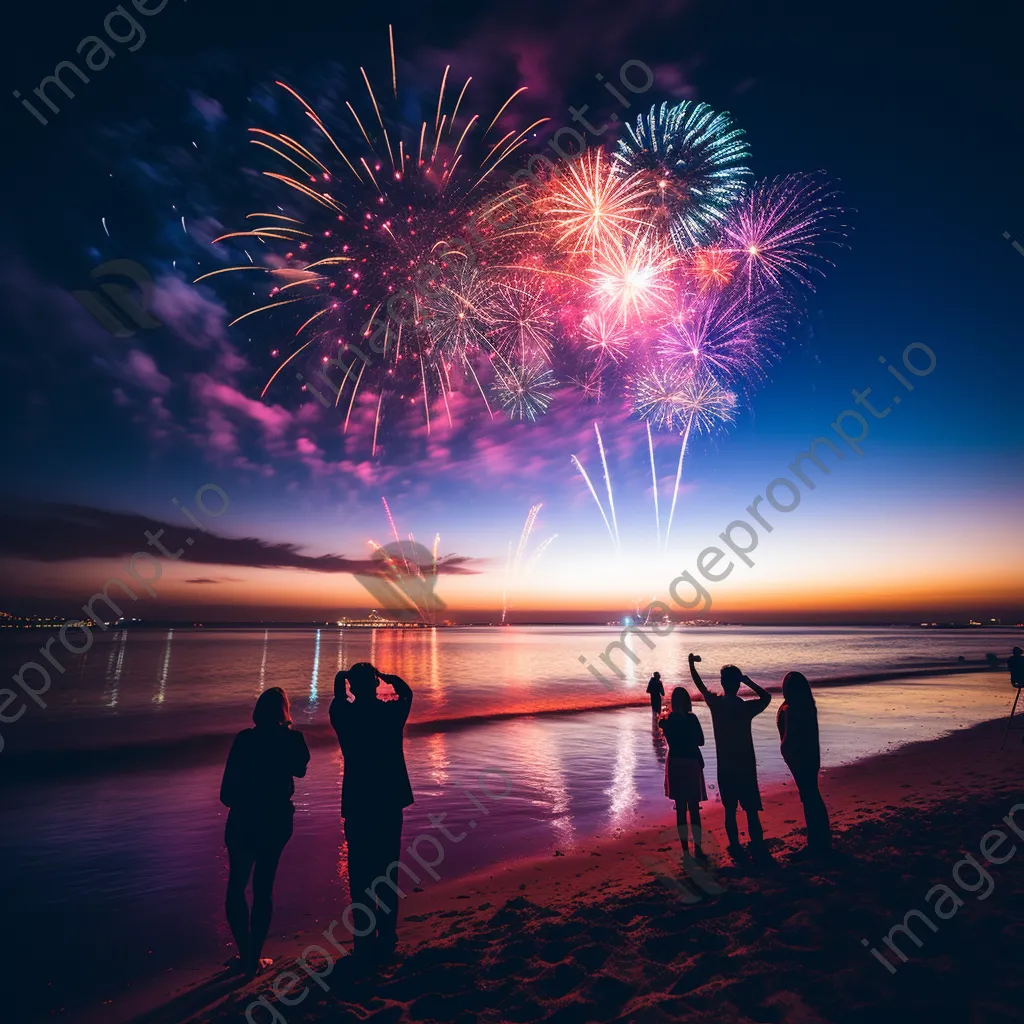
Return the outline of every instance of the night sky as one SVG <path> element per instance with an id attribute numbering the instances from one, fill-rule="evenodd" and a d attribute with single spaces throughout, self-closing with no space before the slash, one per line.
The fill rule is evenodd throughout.
<path id="1" fill-rule="evenodd" d="M 1024 242 L 1018 29 L 966 7 L 940 14 L 935 6 L 637 2 L 626 4 L 408 5 L 279 4 L 169 0 L 161 13 L 142 18 L 144 45 L 112 44 L 116 56 L 42 125 L 10 93 L 26 94 L 87 36 L 100 32 L 110 5 L 52 4 L 23 11 L 19 45 L 7 48 L 6 213 L 0 222 L 0 284 L 4 290 L 3 401 L 6 434 L 0 608 L 71 614 L 144 543 L 144 529 L 189 527 L 171 499 L 191 505 L 197 488 L 213 482 L 231 498 L 228 511 L 132 612 L 148 617 L 321 618 L 372 604 L 350 573 L 392 535 L 380 497 L 386 497 L 401 532 L 452 557 L 436 588 L 456 618 L 489 619 L 501 608 L 507 556 L 532 505 L 544 503 L 526 553 L 557 534 L 533 566 L 510 581 L 511 618 L 600 619 L 665 596 L 668 584 L 852 402 L 851 389 L 873 388 L 880 406 L 905 395 L 867 439 L 764 537 L 753 560 L 715 588 L 714 618 L 726 620 L 909 620 L 1022 615 L 1020 524 L 1023 254 L 1003 234 Z M 747 132 L 757 178 L 822 169 L 839 187 L 851 232 L 769 373 L 729 428 L 690 446 L 669 552 L 656 550 L 644 424 L 566 403 L 536 423 L 480 422 L 466 403 L 436 435 L 397 426 L 375 457 L 363 439 L 341 436 L 338 418 L 284 379 L 259 400 L 287 321 L 227 323 L 244 309 L 244 285 L 192 280 L 219 265 L 209 239 L 237 227 L 267 193 L 247 128 L 302 129 L 272 83 L 281 78 L 312 101 L 336 105 L 362 87 L 357 68 L 387 83 L 389 21 L 411 104 L 427 105 L 446 64 L 460 81 L 473 74 L 476 108 L 492 110 L 524 84 L 522 117 L 569 125 L 570 105 L 608 114 L 617 105 L 594 77 L 616 78 L 624 61 L 641 60 L 656 73 L 646 103 L 695 99 L 729 112 Z M 138 261 L 157 283 L 151 310 L 160 325 L 115 338 L 70 293 L 90 287 L 91 269 L 116 258 Z M 593 420 L 604 430 L 623 544 L 619 555 L 568 456 L 575 454 L 599 476 Z M 915 342 L 935 352 L 935 370 L 904 392 L 878 359 L 900 366 L 904 349 Z M 678 443 L 665 435 L 656 450 L 668 502 Z"/>

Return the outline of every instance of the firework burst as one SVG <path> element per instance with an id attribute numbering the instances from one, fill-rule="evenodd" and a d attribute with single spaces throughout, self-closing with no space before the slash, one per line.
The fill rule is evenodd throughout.
<path id="1" fill-rule="evenodd" d="M 766 300 L 750 301 L 745 293 L 728 292 L 719 294 L 704 293 L 694 296 L 661 335 L 661 352 L 684 371 L 709 371 L 726 379 L 748 382 L 763 376 L 771 350 L 769 344 L 778 326 L 779 318 L 774 304 Z"/>
<path id="2" fill-rule="evenodd" d="M 653 191 L 651 184 L 640 175 L 622 175 L 615 173 L 603 150 L 599 148 L 587 150 L 571 162 L 562 174 L 551 177 L 536 204 L 537 210 L 556 248 L 587 258 L 594 252 L 619 246 L 623 238 L 647 227 L 647 199 Z"/>
<path id="3" fill-rule="evenodd" d="M 410 423 L 452 416 L 448 400 L 456 391 L 476 394 L 493 416 L 491 400 L 513 420 L 535 420 L 545 412 L 563 381 L 595 403 L 625 405 L 650 428 L 688 434 L 728 422 L 770 360 L 798 305 L 789 298 L 824 268 L 821 246 L 844 238 L 834 191 L 816 175 L 794 175 L 751 185 L 746 138 L 728 115 L 695 102 L 656 105 L 627 126 L 611 158 L 603 148 L 592 148 L 537 176 L 528 168 L 506 180 L 507 167 L 542 122 L 513 128 L 514 92 L 496 111 L 481 115 L 471 110 L 471 79 L 453 79 L 446 67 L 426 118 L 413 125 L 402 115 L 414 106 L 400 98 L 393 45 L 389 80 L 381 91 L 362 68 L 359 92 L 328 123 L 300 93 L 279 82 L 305 130 L 250 129 L 253 144 L 274 163 L 262 175 L 274 196 L 238 230 L 216 239 L 218 247 L 262 242 L 263 265 L 242 258 L 197 280 L 231 272 L 265 276 L 260 300 L 233 323 L 261 314 L 294 336 L 290 346 L 273 343 L 276 366 L 262 393 L 300 377 L 319 402 L 339 409 L 344 428 L 369 433 L 367 410 L 373 410 L 371 454 Z M 611 494 L 609 522 L 617 538 Z"/>
<path id="4" fill-rule="evenodd" d="M 602 252 L 595 260 L 591 269 L 592 295 L 599 303 L 601 313 L 624 325 L 631 320 L 650 320 L 669 315 L 677 296 L 677 277 L 678 259 L 670 245 L 656 233 L 652 231 L 630 237 Z"/>
<path id="5" fill-rule="evenodd" d="M 737 404 L 737 395 L 723 386 L 711 372 L 688 369 L 678 366 L 652 368 L 634 378 L 633 409 L 640 418 L 657 427 L 673 430 L 681 433 L 688 429 L 694 429 L 702 433 L 710 433 L 716 428 L 733 420 Z"/>
<path id="6" fill-rule="evenodd" d="M 523 361 L 532 358 L 547 359 L 553 343 L 555 324 L 550 301 L 536 279 L 513 276 L 500 281 L 491 290 L 486 309 L 491 347 L 506 359 Z"/>
<path id="7" fill-rule="evenodd" d="M 690 254 L 688 262 L 693 276 L 701 290 L 718 289 L 727 285 L 731 282 L 739 261 L 738 257 L 720 245 L 715 245 L 695 248 Z"/>
<path id="8" fill-rule="evenodd" d="M 742 275 L 750 290 L 782 290 L 787 279 L 807 288 L 813 288 L 813 276 L 823 273 L 829 262 L 818 249 L 822 243 L 842 244 L 846 232 L 837 221 L 842 209 L 837 205 L 838 194 L 816 175 L 795 174 L 758 183 L 739 204 L 723 228 L 723 244 L 739 261 Z"/>
<path id="9" fill-rule="evenodd" d="M 584 315 L 579 327 L 579 335 L 584 340 L 586 348 L 597 355 L 599 362 L 617 362 L 625 357 L 630 338 L 620 322 L 600 311 L 595 311 Z"/>
<path id="10" fill-rule="evenodd" d="M 314 130 L 308 141 L 260 128 L 251 129 L 253 144 L 274 156 L 279 165 L 262 173 L 284 189 L 290 202 L 284 213 L 250 213 L 248 229 L 225 234 L 214 242 L 256 238 L 274 249 L 273 267 L 239 266 L 225 270 L 263 270 L 273 280 L 267 299 L 232 322 L 260 313 L 299 313 L 295 345 L 273 373 L 262 394 L 298 355 L 314 346 L 349 352 L 348 345 L 371 346 L 380 358 L 358 363 L 354 354 L 334 404 L 351 410 L 360 387 L 378 396 L 374 448 L 384 405 L 422 404 L 429 431 L 429 394 L 447 394 L 449 364 L 484 355 L 474 283 L 467 275 L 467 265 L 493 252 L 503 231 L 491 216 L 488 188 L 498 170 L 541 122 L 502 134 L 508 107 L 523 88 L 513 93 L 492 118 L 470 112 L 466 96 L 471 79 L 449 88 L 447 67 L 439 87 L 434 119 L 412 126 L 384 107 L 400 108 L 393 47 L 391 89 L 378 94 L 364 69 L 360 69 L 366 93 L 359 105 L 346 101 L 346 122 L 331 127 L 297 91 L 279 81 Z M 487 225 L 477 231 L 472 248 L 463 239 L 467 223 L 476 220 Z"/>
<path id="11" fill-rule="evenodd" d="M 495 379 L 492 390 L 495 400 L 511 419 L 533 421 L 547 412 L 558 383 L 553 373 L 545 364 L 535 361 L 507 366 L 495 366 Z"/>
<path id="12" fill-rule="evenodd" d="M 725 220 L 728 210 L 744 193 L 751 173 L 747 165 L 750 155 L 742 129 L 735 127 L 728 113 L 716 113 L 708 104 L 685 101 L 673 107 L 663 103 L 638 118 L 635 125 L 627 125 L 627 136 L 620 140 L 614 159 L 617 172 L 624 176 L 646 175 L 657 198 L 657 205 L 668 219 L 672 240 L 680 250 L 707 242 Z"/>
<path id="13" fill-rule="evenodd" d="M 446 275 L 437 282 L 437 287 L 424 299 L 421 309 L 420 319 L 438 354 L 450 361 L 461 361 L 469 358 L 481 347 L 486 346 L 489 323 L 486 310 L 490 295 L 489 286 L 484 277 L 472 264 L 462 263 L 456 273 Z"/>
<path id="14" fill-rule="evenodd" d="M 598 368 L 582 371 L 573 376 L 569 377 L 568 381 L 578 392 L 584 400 L 591 402 L 600 402 L 604 395 L 604 381 L 603 368 Z"/>

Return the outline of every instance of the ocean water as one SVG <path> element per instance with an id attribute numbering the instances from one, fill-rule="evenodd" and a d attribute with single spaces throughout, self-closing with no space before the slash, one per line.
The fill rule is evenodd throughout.
<path id="1" fill-rule="evenodd" d="M 308 776 L 297 781 L 295 834 L 281 861 L 268 954 L 301 929 L 336 918 L 348 904 L 346 858 L 338 812 L 342 767 L 327 715 L 337 669 L 363 659 L 404 677 L 416 692 L 406 748 L 417 803 L 406 812 L 405 846 L 431 831 L 426 815 L 440 813 L 459 842 L 447 842 L 436 872 L 443 882 L 518 856 L 567 851 L 669 816 L 672 805 L 663 796 L 665 745 L 644 702 L 647 676 L 657 667 L 667 687 L 687 683 L 686 654 L 700 652 L 705 680 L 713 685 L 720 665 L 730 661 L 773 690 L 786 670 L 800 668 L 817 686 L 825 768 L 1007 713 L 1010 693 L 1004 672 L 946 675 L 961 655 L 975 663 L 991 650 L 1005 657 L 1014 640 L 1006 632 L 892 629 L 699 627 L 667 636 L 607 689 L 581 668 L 578 655 L 594 661 L 618 633 L 610 629 L 539 627 L 405 631 L 113 631 L 54 678 L 43 709 L 33 704 L 19 722 L 2 726 L 6 747 L 0 756 L 1 894 L 7 937 L 26 949 L 51 950 L 55 936 L 75 936 L 73 957 L 28 957 L 16 998 L 26 1000 L 14 1019 L 31 1021 L 116 998 L 125 988 L 168 971 L 220 962 L 232 952 L 222 906 L 227 871 L 218 790 L 224 756 L 234 733 L 249 724 L 252 704 L 263 688 L 280 684 L 290 693 L 295 726 L 307 733 L 313 753 Z M 785 777 L 771 708 L 753 724 L 763 787 Z M 45 639 L 14 635 L 0 649 L 3 672 L 13 673 Z M 705 707 L 696 704 L 709 743 L 705 751 L 710 797 L 716 799 L 714 743 Z M 827 680 L 913 671 L 922 675 L 834 685 Z"/>
<path id="2" fill-rule="evenodd" d="M 631 644 L 643 661 L 637 666 L 619 651 L 613 656 L 626 678 L 615 677 L 599 660 L 619 631 L 592 627 L 467 628 L 418 630 L 343 630 L 331 627 L 317 630 L 114 630 L 98 636 L 89 653 L 75 658 L 56 643 L 52 649 L 65 671 L 49 668 L 52 679 L 45 711 L 33 704 L 17 723 L 1 726 L 6 754 L 38 750 L 95 749 L 193 740 L 199 736 L 231 735 L 247 723 L 254 699 L 266 686 L 283 686 L 289 693 L 297 726 L 324 727 L 335 674 L 340 668 L 365 659 L 408 680 L 417 693 L 410 721 L 423 724 L 548 710 L 577 710 L 641 699 L 651 670 L 660 669 L 667 688 L 690 681 L 685 658 L 691 649 L 703 656 L 702 668 L 712 680 L 723 663 L 735 663 L 762 685 L 777 687 L 786 671 L 799 668 L 812 680 L 953 665 L 959 655 L 978 661 L 991 649 L 1006 655 L 1012 639 L 1005 631 L 916 629 L 693 627 L 653 640 L 653 650 L 634 637 Z M 0 647 L 0 666 L 5 678 L 28 659 L 47 665 L 37 650 L 44 636 L 6 635 Z M 578 660 L 581 655 L 601 670 L 608 686 L 594 678 Z"/>

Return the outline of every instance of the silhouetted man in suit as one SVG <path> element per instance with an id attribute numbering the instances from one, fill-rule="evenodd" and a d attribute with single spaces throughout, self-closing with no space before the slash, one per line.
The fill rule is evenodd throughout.
<path id="1" fill-rule="evenodd" d="M 338 672 L 335 681 L 335 696 L 330 709 L 330 719 L 338 737 L 344 761 L 341 809 L 348 852 L 351 901 L 375 909 L 368 894 L 372 881 L 386 874 L 388 866 L 399 859 L 404 809 L 414 801 L 403 752 L 403 731 L 411 709 L 413 691 L 399 676 L 379 673 L 370 663 L 356 663 L 346 672 Z M 397 941 L 397 902 L 392 908 L 375 907 L 376 930 L 364 936 L 354 936 L 354 951 L 362 956 L 371 953 L 384 960 L 393 954 Z M 393 687 L 398 700 L 381 701 L 375 696 L 380 680 Z M 355 700 L 347 700 L 346 680 Z"/>

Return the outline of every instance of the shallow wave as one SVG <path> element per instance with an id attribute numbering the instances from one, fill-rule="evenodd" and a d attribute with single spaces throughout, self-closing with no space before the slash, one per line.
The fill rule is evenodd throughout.
<path id="1" fill-rule="evenodd" d="M 0 780 L 5 784 L 15 780 L 24 785 L 52 782 L 56 778 L 156 768 L 196 768 L 224 761 L 237 731 L 233 730 L 86 747 L 10 750 L 0 756 Z M 541 704 L 448 717 L 410 721 L 405 733 L 411 737 L 482 727 L 505 720 L 536 716 L 563 716 L 601 713 L 648 705 L 646 693 L 634 697 L 586 704 L 569 702 L 553 706 Z M 921 679 L 986 671 L 985 663 L 973 662 L 951 665 L 945 661 L 889 670 L 812 679 L 815 689 Z M 322 722 L 302 726 L 302 731 L 311 747 L 333 746 L 337 741 L 330 724 Z M 765 689 L 778 694 L 780 685 L 768 685 Z M 697 703 L 702 700 L 689 684 L 688 688 Z"/>

